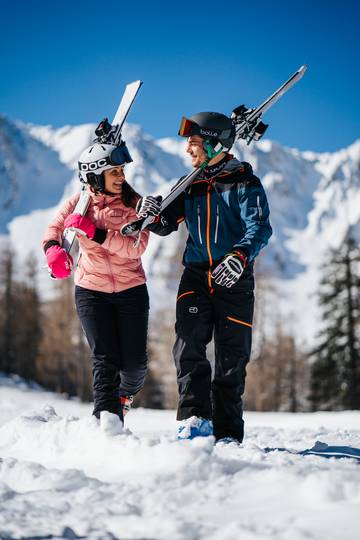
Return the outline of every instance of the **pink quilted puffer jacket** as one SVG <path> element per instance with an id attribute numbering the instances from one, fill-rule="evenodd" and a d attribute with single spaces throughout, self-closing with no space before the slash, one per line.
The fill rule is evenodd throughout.
<path id="1" fill-rule="evenodd" d="M 141 240 L 138 246 L 134 248 L 134 237 L 122 237 L 118 230 L 125 224 L 136 219 L 135 209 L 126 207 L 119 196 L 96 195 L 89 191 L 91 198 L 89 208 L 86 214 L 98 228 L 107 230 L 107 235 L 104 243 L 99 244 L 83 236 L 79 236 L 80 253 L 77 267 L 74 278 L 75 284 L 88 289 L 111 293 L 122 291 L 135 286 L 143 284 L 146 280 L 140 257 L 145 250 L 148 242 L 149 232 L 144 230 L 141 235 Z M 76 194 L 64 204 L 46 230 L 43 240 L 43 247 L 49 240 L 55 240 L 61 243 L 65 217 L 74 212 L 80 194 Z"/>

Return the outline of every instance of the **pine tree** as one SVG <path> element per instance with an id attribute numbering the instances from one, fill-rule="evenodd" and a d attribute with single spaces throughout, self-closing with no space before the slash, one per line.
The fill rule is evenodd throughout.
<path id="1" fill-rule="evenodd" d="M 307 358 L 298 343 L 294 329 L 295 321 L 290 313 L 282 314 L 279 308 L 279 291 L 269 268 L 264 265 L 264 260 L 260 254 L 256 267 L 256 296 L 254 320 L 253 348 L 250 362 L 247 367 L 246 389 L 244 396 L 245 408 L 258 411 L 286 411 L 297 412 L 308 408 L 307 398 L 309 376 Z"/>
<path id="2" fill-rule="evenodd" d="M 74 305 L 73 284 L 71 280 L 59 280 L 55 285 L 55 295 L 51 300 L 43 304 L 42 309 L 43 315 L 41 348 L 37 363 L 38 381 L 46 387 L 61 393 L 65 393 L 71 396 L 80 394 L 84 397 L 87 393 L 85 377 L 82 371 L 83 365 L 79 365 L 80 360 L 79 356 L 84 349 Z"/>
<path id="3" fill-rule="evenodd" d="M 0 369 L 8 373 L 15 373 L 27 379 L 36 379 L 36 361 L 39 350 L 39 344 L 41 335 L 40 316 L 40 302 L 36 282 L 36 273 L 37 263 L 35 258 L 31 253 L 23 264 L 25 271 L 24 279 L 21 281 L 14 271 L 17 267 L 15 254 L 9 245 L 1 252 L 0 260 Z"/>
<path id="4" fill-rule="evenodd" d="M 350 409 L 360 409 L 360 249 L 349 232 L 339 250 L 330 250 L 328 259 L 323 266 L 323 278 L 320 285 L 319 302 L 322 309 L 323 328 L 319 335 L 319 344 L 311 354 L 313 362 L 311 373 L 311 390 L 310 399 L 313 410 Z"/>
<path id="5" fill-rule="evenodd" d="M 40 300 L 37 285 L 37 274 L 38 262 L 34 254 L 31 252 L 25 261 L 25 272 L 24 281 L 17 283 L 16 290 L 16 300 L 17 314 L 16 323 L 17 327 L 16 348 L 16 353 L 17 359 L 16 366 L 16 372 L 26 379 L 36 380 L 36 363 L 39 352 L 40 342 L 42 332 L 41 325 L 41 317 Z"/>
<path id="6" fill-rule="evenodd" d="M 0 359 L 0 370 L 9 373 L 16 371 L 16 352 L 15 354 L 17 329 L 16 324 L 16 298 L 15 296 L 16 286 L 14 278 L 14 261 L 15 255 L 10 246 L 6 246 L 1 253 L 0 268 Z"/>

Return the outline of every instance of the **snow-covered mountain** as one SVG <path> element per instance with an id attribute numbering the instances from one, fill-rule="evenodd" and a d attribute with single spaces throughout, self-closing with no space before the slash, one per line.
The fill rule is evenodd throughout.
<path id="1" fill-rule="evenodd" d="M 69 170 L 59 159 L 59 154 L 55 149 L 45 146 L 24 127 L 14 124 L 4 117 L 0 117 L 0 233 L 4 233 L 7 225 L 16 216 L 25 215 L 35 209 L 45 209 L 56 204 L 64 191 L 64 187 L 69 180 Z"/>
<path id="2" fill-rule="evenodd" d="M 276 283 L 276 309 L 294 326 L 299 341 L 308 344 L 312 339 L 317 327 L 316 291 L 319 265 L 327 249 L 340 244 L 350 225 L 360 241 L 360 139 L 347 148 L 334 153 L 301 152 L 295 149 L 287 148 L 267 139 L 249 146 L 237 142 L 235 153 L 239 158 L 251 162 L 256 173 L 262 180 L 268 195 L 274 234 L 261 259 L 262 270 Z M 0 233 L 8 233 L 21 259 L 33 249 L 41 258 L 40 241 L 43 230 L 60 202 L 79 188 L 76 170 L 76 162 L 80 152 L 92 141 L 94 125 L 68 126 L 58 129 L 47 126 L 25 125 L 0 117 Z M 127 168 L 127 180 L 141 193 L 167 193 L 173 182 L 190 169 L 190 162 L 185 155 L 185 141 L 174 138 L 156 140 L 144 133 L 140 126 L 128 124 L 123 133 L 135 162 Z M 186 233 L 179 234 L 164 238 L 153 236 L 144 258 L 148 275 L 153 309 L 170 305 L 169 301 L 174 297 L 179 273 L 179 261 Z"/>

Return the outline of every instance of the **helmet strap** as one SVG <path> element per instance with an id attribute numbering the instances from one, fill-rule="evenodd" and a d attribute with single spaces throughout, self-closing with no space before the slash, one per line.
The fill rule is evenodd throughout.
<path id="1" fill-rule="evenodd" d="M 207 155 L 208 159 L 207 161 L 210 161 L 220 154 L 223 150 L 225 148 L 221 145 L 220 147 L 221 148 L 216 151 L 213 146 L 209 140 L 204 140 L 203 145 L 203 147 Z M 221 143 L 216 143 L 219 144 Z"/>
<path id="2" fill-rule="evenodd" d="M 104 173 L 97 175 L 94 173 L 87 173 L 87 178 L 88 182 L 87 183 L 93 188 L 95 192 L 100 192 L 100 193 L 104 192 L 105 188 L 105 182 Z"/>

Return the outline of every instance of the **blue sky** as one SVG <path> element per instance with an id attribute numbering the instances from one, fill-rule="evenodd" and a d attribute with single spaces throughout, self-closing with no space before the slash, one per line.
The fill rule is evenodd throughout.
<path id="1" fill-rule="evenodd" d="M 98 121 L 105 116 L 113 115 L 125 84 L 140 78 L 144 83 L 129 120 L 142 125 L 145 131 L 156 137 L 176 136 L 180 118 L 204 110 L 213 110 L 229 114 L 236 105 L 256 106 L 305 62 L 309 67 L 304 77 L 263 119 L 271 124 L 266 136 L 285 145 L 317 151 L 334 151 L 351 143 L 360 136 L 359 91 L 359 46 L 358 29 L 360 10 L 359 1 L 307 0 L 294 2 L 278 0 L 236 1 L 221 2 L 213 0 L 175 3 L 168 2 L 69 0 L 54 2 L 18 0 L 1 6 L 0 60 L 1 75 L 0 96 L 0 110 L 10 118 L 40 124 L 64 125 Z"/>

